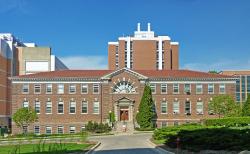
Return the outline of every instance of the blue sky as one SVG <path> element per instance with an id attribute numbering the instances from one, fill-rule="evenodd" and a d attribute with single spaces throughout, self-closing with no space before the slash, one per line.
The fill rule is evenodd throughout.
<path id="1" fill-rule="evenodd" d="M 184 69 L 192 69 L 205 71 L 212 70 L 227 70 L 232 69 L 237 70 L 244 69 L 250 69 L 250 0 L 122 0 L 20 0 L 0 0 L 0 33 L 8 32 L 12 33 L 24 42 L 34 42 L 41 46 L 51 46 L 53 53 L 59 57 L 70 67 L 76 69 L 92 69 L 96 68 L 101 69 L 107 68 L 107 43 L 110 41 L 116 41 L 119 36 L 128 35 L 132 35 L 136 28 L 137 22 L 141 23 L 142 28 L 146 29 L 146 25 L 149 21 L 154 32 L 159 35 L 167 35 L 171 37 L 172 41 L 178 41 L 180 44 L 180 66 Z"/>

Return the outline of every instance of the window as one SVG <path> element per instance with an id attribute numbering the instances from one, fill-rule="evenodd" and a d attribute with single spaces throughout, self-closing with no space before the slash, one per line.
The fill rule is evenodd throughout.
<path id="1" fill-rule="evenodd" d="M 167 84 L 161 84 L 161 92 L 162 94 L 166 94 L 167 92 Z"/>
<path id="2" fill-rule="evenodd" d="M 219 87 L 219 93 L 221 94 L 225 94 L 225 84 L 220 84 Z"/>
<path id="3" fill-rule="evenodd" d="M 179 92 L 179 84 L 175 84 L 177 83 L 173 84 L 173 92 L 174 94 L 178 94 Z"/>
<path id="4" fill-rule="evenodd" d="M 93 94 L 99 94 L 99 84 L 93 84 Z"/>
<path id="5" fill-rule="evenodd" d="M 214 84 L 208 84 L 208 94 L 213 94 L 214 92 Z"/>
<path id="6" fill-rule="evenodd" d="M 26 133 L 24 134 L 28 133 L 28 126 L 26 125 L 24 126 L 23 127 L 23 133 Z"/>
<path id="7" fill-rule="evenodd" d="M 69 132 L 70 134 L 74 134 L 76 129 L 75 126 L 70 126 Z"/>
<path id="8" fill-rule="evenodd" d="M 40 94 L 41 92 L 41 85 L 39 84 L 35 84 L 34 87 L 34 93 L 36 94 Z"/>
<path id="9" fill-rule="evenodd" d="M 178 126 L 179 124 L 179 122 L 178 121 L 174 121 L 174 126 Z"/>
<path id="10" fill-rule="evenodd" d="M 99 114 L 99 102 L 94 102 L 93 105 L 93 113 L 95 114 Z"/>
<path id="11" fill-rule="evenodd" d="M 58 94 L 64 94 L 64 84 L 58 84 L 57 87 L 58 88 L 57 91 Z"/>
<path id="12" fill-rule="evenodd" d="M 34 126 L 34 134 L 39 135 L 40 133 L 40 127 L 38 126 Z"/>
<path id="13" fill-rule="evenodd" d="M 82 84 L 81 87 L 81 93 L 84 94 L 88 94 L 88 84 Z"/>
<path id="14" fill-rule="evenodd" d="M 184 84 L 184 92 L 188 94 L 192 93 L 191 92 L 191 85 L 189 84 Z"/>
<path id="15" fill-rule="evenodd" d="M 196 107 L 197 114 L 203 114 L 203 102 L 197 102 Z"/>
<path id="16" fill-rule="evenodd" d="M 87 114 L 88 112 L 88 102 L 86 101 L 82 101 L 82 113 Z"/>
<path id="17" fill-rule="evenodd" d="M 202 84 L 196 84 L 196 94 L 202 94 L 203 92 L 203 88 Z"/>
<path id="18" fill-rule="evenodd" d="M 23 84 L 22 87 L 22 93 L 24 94 L 28 94 L 29 92 L 29 84 Z"/>
<path id="19" fill-rule="evenodd" d="M 73 101 L 69 103 L 69 113 L 73 114 L 76 113 L 76 102 L 73 102 Z"/>
<path id="20" fill-rule="evenodd" d="M 52 84 L 46 84 L 46 94 L 52 94 Z"/>
<path id="21" fill-rule="evenodd" d="M 191 113 L 191 103 L 188 101 L 186 101 L 185 104 L 185 114 L 190 115 Z"/>
<path id="22" fill-rule="evenodd" d="M 57 134 L 63 134 L 63 126 L 58 126 L 57 129 Z"/>
<path id="23" fill-rule="evenodd" d="M 177 101 L 173 102 L 173 114 L 179 114 L 179 102 L 175 102 Z"/>
<path id="24" fill-rule="evenodd" d="M 161 113 L 163 114 L 167 114 L 167 102 L 166 101 L 162 101 L 161 104 Z"/>
<path id="25" fill-rule="evenodd" d="M 48 101 L 47 103 L 46 101 L 46 114 L 51 114 L 52 112 L 52 102 Z"/>
<path id="26" fill-rule="evenodd" d="M 64 103 L 62 102 L 58 102 L 58 112 L 59 114 L 63 114 L 64 112 Z"/>
<path id="27" fill-rule="evenodd" d="M 40 102 L 39 101 L 35 101 L 35 111 L 38 115 L 40 112 Z"/>
<path id="28" fill-rule="evenodd" d="M 164 121 L 162 123 L 161 121 L 161 126 L 162 128 L 167 127 L 167 123 L 168 122 Z"/>
<path id="29" fill-rule="evenodd" d="M 52 127 L 50 126 L 46 126 L 45 131 L 46 134 L 52 134 Z"/>
<path id="30" fill-rule="evenodd" d="M 69 87 L 69 93 L 72 94 L 76 93 L 76 84 L 70 84 Z"/>
<path id="31" fill-rule="evenodd" d="M 209 115 L 213 115 L 214 114 L 214 110 L 212 109 L 211 102 L 208 102 L 208 113 Z"/>
<path id="32" fill-rule="evenodd" d="M 81 125 L 81 130 L 82 132 L 87 130 L 86 129 L 86 128 L 84 124 L 82 127 Z"/>
<path id="33" fill-rule="evenodd" d="M 150 84 L 150 86 L 152 94 L 156 94 L 156 84 Z"/>
<path id="34" fill-rule="evenodd" d="M 29 106 L 29 102 L 28 101 L 24 101 L 23 104 L 24 109 L 25 107 L 28 108 Z"/>

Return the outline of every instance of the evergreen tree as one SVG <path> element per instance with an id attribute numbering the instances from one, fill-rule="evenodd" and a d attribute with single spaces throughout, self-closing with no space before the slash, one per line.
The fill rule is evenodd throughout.
<path id="1" fill-rule="evenodd" d="M 243 106 L 242 113 L 243 116 L 250 116 L 250 94 L 248 94 L 247 99 Z"/>
<path id="2" fill-rule="evenodd" d="M 155 117 L 155 112 L 153 110 L 154 104 L 153 102 L 151 89 L 149 85 L 146 85 L 144 89 L 143 95 L 141 99 L 141 101 L 139 107 L 139 111 L 136 116 L 137 123 L 140 125 L 140 128 L 152 128 L 154 127 L 153 120 Z"/>

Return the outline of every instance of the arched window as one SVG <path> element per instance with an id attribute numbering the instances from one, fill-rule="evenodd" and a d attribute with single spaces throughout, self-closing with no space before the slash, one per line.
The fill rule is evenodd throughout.
<path id="1" fill-rule="evenodd" d="M 115 85 L 113 89 L 113 93 L 136 93 L 135 87 L 129 82 L 127 81 L 121 81 Z"/>

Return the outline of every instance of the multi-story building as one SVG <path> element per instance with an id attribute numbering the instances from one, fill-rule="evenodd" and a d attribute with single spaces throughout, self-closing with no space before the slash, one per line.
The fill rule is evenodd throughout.
<path id="1" fill-rule="evenodd" d="M 238 77 L 237 81 L 236 82 L 236 101 L 242 103 L 246 101 L 248 93 L 249 95 L 250 93 L 250 71 L 248 70 L 244 71 L 222 71 L 221 74 L 234 76 Z"/>
<path id="2" fill-rule="evenodd" d="M 127 68 L 135 70 L 175 70 L 179 69 L 179 55 L 178 57 L 179 43 L 177 42 L 172 42 L 169 36 L 156 36 L 154 32 L 155 31 L 151 31 L 150 23 L 148 23 L 148 27 L 147 31 L 141 31 L 140 27 L 140 23 L 138 23 L 137 29 L 138 30 L 134 32 L 134 36 L 119 37 L 117 42 L 108 42 L 108 67 L 110 70 L 114 70 L 126 67 Z"/>
<path id="3" fill-rule="evenodd" d="M 48 47 L 38 47 L 33 43 L 24 43 L 17 39 L 12 34 L 6 33 L 1 33 L 0 36 L 0 127 L 1 127 L 10 125 L 11 105 L 11 84 L 8 77 L 39 72 L 46 71 L 52 71 L 56 70 L 67 69 L 66 65 L 63 65 L 61 61 L 53 55 L 51 55 L 51 49 Z"/>
<path id="4" fill-rule="evenodd" d="M 13 86 L 12 96 L 13 100 L 12 110 L 14 114 L 19 108 L 26 107 L 34 108 L 37 113 L 39 118 L 38 122 L 31 125 L 26 129 L 37 134 L 66 133 L 74 133 L 80 131 L 88 121 L 107 122 L 109 117 L 109 113 L 113 111 L 117 121 L 125 121 L 136 125 L 136 121 L 135 117 L 138 112 L 138 108 L 146 83 L 151 86 L 153 98 L 155 105 L 154 111 L 158 114 L 155 120 L 158 127 L 163 127 L 169 125 L 175 125 L 192 122 L 198 122 L 202 119 L 216 117 L 213 113 L 208 111 L 208 104 L 214 96 L 227 94 L 235 98 L 235 87 L 236 79 L 231 76 L 207 73 L 185 70 L 133 70 L 126 68 L 115 70 L 71 70 L 48 72 L 18 76 L 11 78 Z M 22 132 L 12 121 L 12 133 L 18 133 Z"/>

